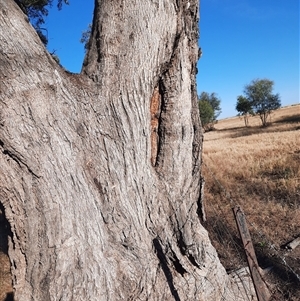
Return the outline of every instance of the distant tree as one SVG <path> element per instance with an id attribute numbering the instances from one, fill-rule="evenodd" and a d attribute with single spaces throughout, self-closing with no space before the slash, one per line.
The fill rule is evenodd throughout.
<path id="1" fill-rule="evenodd" d="M 205 101 L 209 102 L 214 111 L 214 114 L 213 121 L 216 121 L 218 116 L 222 113 L 220 106 L 221 100 L 218 98 L 216 93 L 212 93 L 209 95 L 210 94 L 206 92 L 202 92 L 199 97 L 199 101 Z"/>
<path id="2" fill-rule="evenodd" d="M 216 93 L 212 93 L 210 94 L 206 92 L 202 92 L 198 98 L 200 114 L 202 125 L 204 127 L 207 129 L 212 129 L 214 124 L 216 123 L 217 119 L 221 112 L 221 110 L 220 106 L 221 100 L 218 98 Z M 211 114 L 211 110 L 213 110 L 213 114 Z M 212 109 L 210 109 L 208 105 L 209 104 L 211 108 Z"/>
<path id="3" fill-rule="evenodd" d="M 241 116 L 245 116 L 244 117 L 245 126 L 248 127 L 249 123 L 249 115 L 252 115 L 253 113 L 252 105 L 250 101 L 245 97 L 241 95 L 237 97 L 237 99 L 236 110 L 240 113 L 237 115 Z"/>
<path id="4" fill-rule="evenodd" d="M 53 0 L 14 0 L 28 17 L 32 25 L 35 29 L 40 38 L 44 45 L 47 45 L 48 41 L 48 40 L 47 36 L 43 33 L 44 28 L 40 26 L 45 23 L 44 19 L 48 14 L 48 8 L 52 6 L 53 4 Z M 57 6 L 59 10 L 62 8 L 62 4 L 65 3 L 65 4 L 69 4 L 69 0 L 57 0 Z"/>
<path id="5" fill-rule="evenodd" d="M 272 94 L 274 82 L 268 79 L 255 79 L 250 84 L 245 86 L 244 92 L 248 100 L 251 104 L 254 113 L 259 115 L 263 126 L 267 126 L 267 120 L 272 111 L 277 109 L 281 107 L 280 95 L 276 94 Z"/>
<path id="6" fill-rule="evenodd" d="M 200 117 L 203 128 L 207 130 L 207 129 L 211 128 L 211 125 L 213 125 L 214 113 L 214 111 L 211 105 L 208 101 L 204 100 L 200 100 L 199 103 L 199 105 Z"/>

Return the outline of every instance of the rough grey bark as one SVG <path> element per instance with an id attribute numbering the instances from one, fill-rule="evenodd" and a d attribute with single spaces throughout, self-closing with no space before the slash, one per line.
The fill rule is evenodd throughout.
<path id="1" fill-rule="evenodd" d="M 41 44 L 38 37 L 22 13 L 11 0 L 0 0 L 0 107 L 1 111 L 0 130 L 0 200 L 11 229 L 9 240 L 9 254 L 16 300 L 233 300 L 234 284 L 221 265 L 205 230 L 200 223 L 201 154 L 202 138 L 197 102 L 195 82 L 196 63 L 198 58 L 198 0 L 95 1 L 94 19 L 90 46 L 80 75 L 70 74 L 57 65 Z M 245 296 L 239 291 L 241 301 Z"/>

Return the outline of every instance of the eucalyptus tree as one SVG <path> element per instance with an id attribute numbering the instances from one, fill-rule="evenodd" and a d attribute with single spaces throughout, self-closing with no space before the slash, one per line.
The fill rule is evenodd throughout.
<path id="1" fill-rule="evenodd" d="M 209 103 L 209 104 L 213 110 L 213 116 L 211 120 L 211 122 L 212 122 L 216 121 L 218 117 L 221 113 L 222 112 L 220 104 L 221 104 L 221 100 L 217 95 L 215 92 L 209 94 L 208 92 L 202 92 L 198 98 L 199 102 L 205 102 Z"/>
<path id="2" fill-rule="evenodd" d="M 237 97 L 236 110 L 240 113 L 238 114 L 244 117 L 245 126 L 248 127 L 249 123 L 249 116 L 252 115 L 253 115 L 253 111 L 251 102 L 244 96 L 241 95 Z"/>
<path id="3" fill-rule="evenodd" d="M 279 94 L 272 94 L 274 82 L 268 79 L 256 79 L 246 86 L 244 90 L 246 97 L 251 104 L 254 113 L 260 116 L 261 121 L 263 126 L 267 126 L 267 122 L 268 118 L 273 111 L 281 107 L 281 102 Z"/>
<path id="4" fill-rule="evenodd" d="M 1 0 L 0 16 L 0 79 L 0 204 L 9 228 L 7 240 L 15 300 L 197 300 L 232 300 L 235 285 L 222 266 L 201 222 L 202 203 L 200 190 L 202 185 L 201 169 L 202 132 L 199 118 L 195 76 L 198 56 L 198 0 L 182 1 L 175 0 L 113 1 L 96 0 L 91 35 L 81 74 L 72 74 L 62 69 L 45 49 L 36 33 L 13 0 Z M 245 294 L 241 291 L 238 298 L 245 301 Z"/>
<path id="5" fill-rule="evenodd" d="M 212 126 L 213 128 L 214 114 L 214 110 L 210 103 L 209 102 L 204 100 L 200 100 L 198 104 L 199 106 L 200 117 L 203 129 L 210 129 Z"/>

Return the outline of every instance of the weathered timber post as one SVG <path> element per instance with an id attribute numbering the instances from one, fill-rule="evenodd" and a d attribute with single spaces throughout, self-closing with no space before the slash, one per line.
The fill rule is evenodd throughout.
<path id="1" fill-rule="evenodd" d="M 247 259 L 248 264 L 255 289 L 258 301 L 268 301 L 270 298 L 270 294 L 266 287 L 265 283 L 260 273 L 260 269 L 257 260 L 255 252 L 247 225 L 244 213 L 240 207 L 241 206 L 235 206 L 233 209 L 237 225 L 243 244 Z"/>

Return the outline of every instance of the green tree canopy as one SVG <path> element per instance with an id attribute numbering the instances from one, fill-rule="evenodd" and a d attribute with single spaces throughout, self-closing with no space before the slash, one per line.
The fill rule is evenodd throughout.
<path id="1" fill-rule="evenodd" d="M 214 114 L 213 121 L 216 121 L 218 116 L 222 113 L 220 106 L 221 100 L 218 98 L 216 93 L 212 93 L 210 94 L 206 92 L 202 92 L 199 97 L 199 101 L 206 101 L 210 104 L 214 111 Z"/>
<path id="2" fill-rule="evenodd" d="M 248 124 L 248 120 L 250 114 L 251 116 L 253 113 L 252 105 L 250 101 L 244 96 L 241 95 L 237 97 L 236 111 L 237 110 L 239 114 L 237 115 L 242 116 L 244 116 L 245 125 L 247 128 Z"/>
<path id="3" fill-rule="evenodd" d="M 201 121 L 202 125 L 204 128 L 208 126 L 209 124 L 213 122 L 214 112 L 214 111 L 210 103 L 204 100 L 205 101 L 199 101 L 199 108 Z"/>
<path id="4" fill-rule="evenodd" d="M 272 94 L 274 82 L 268 79 L 254 79 L 250 84 L 245 86 L 244 92 L 248 100 L 251 104 L 254 113 L 259 115 L 263 126 L 267 126 L 267 120 L 272 111 L 277 109 L 281 107 L 281 102 L 279 94 Z"/>
<path id="5" fill-rule="evenodd" d="M 212 93 L 210 94 L 206 92 L 202 92 L 198 98 L 199 102 L 199 108 L 202 125 L 206 130 L 208 129 L 212 129 L 214 124 L 216 121 L 221 112 L 220 104 L 221 100 L 218 98 L 216 93 Z"/>
<path id="6" fill-rule="evenodd" d="M 28 17 L 31 23 L 36 30 L 44 45 L 47 45 L 48 41 L 48 39 L 46 35 L 42 32 L 44 28 L 41 28 L 41 25 L 45 23 L 44 19 L 48 14 L 48 9 L 52 6 L 54 1 L 52 0 L 14 0 Z M 62 8 L 63 3 L 68 4 L 69 4 L 69 0 L 57 0 L 57 6 L 59 10 Z"/>

